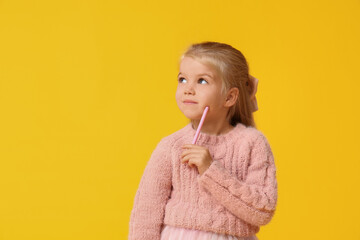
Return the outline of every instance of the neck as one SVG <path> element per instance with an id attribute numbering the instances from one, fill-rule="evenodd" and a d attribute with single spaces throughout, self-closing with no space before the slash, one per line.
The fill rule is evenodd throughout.
<path id="1" fill-rule="evenodd" d="M 224 134 L 228 132 L 235 127 L 231 126 L 228 121 L 213 121 L 205 119 L 205 120 L 201 129 L 201 132 L 204 133 L 212 135 L 219 135 Z M 200 122 L 200 120 L 193 120 L 191 121 L 193 129 L 197 129 Z"/>

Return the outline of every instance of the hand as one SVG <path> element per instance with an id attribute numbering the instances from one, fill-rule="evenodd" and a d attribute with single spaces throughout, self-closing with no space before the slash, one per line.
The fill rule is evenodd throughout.
<path id="1" fill-rule="evenodd" d="M 202 175 L 210 166 L 213 160 L 208 149 L 205 147 L 197 145 L 191 144 L 186 144 L 182 146 L 184 150 L 181 155 L 181 162 L 184 163 L 188 163 L 189 166 L 192 167 L 195 165 L 198 169 L 200 175 Z"/>

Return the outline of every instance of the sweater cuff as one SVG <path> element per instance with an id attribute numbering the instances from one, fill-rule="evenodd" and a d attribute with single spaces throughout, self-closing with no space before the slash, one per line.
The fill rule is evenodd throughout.
<path id="1" fill-rule="evenodd" d="M 209 178 L 212 179 L 216 179 L 221 182 L 227 178 L 231 177 L 229 176 L 226 177 L 227 173 L 225 168 L 224 167 L 218 160 L 214 160 L 211 164 L 209 168 L 199 177 L 199 181 L 202 185 L 203 184 L 207 182 Z"/>

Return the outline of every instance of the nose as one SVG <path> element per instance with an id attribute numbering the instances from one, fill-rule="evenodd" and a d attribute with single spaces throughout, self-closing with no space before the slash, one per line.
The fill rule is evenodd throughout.
<path id="1" fill-rule="evenodd" d="M 184 90 L 184 94 L 189 94 L 194 95 L 195 93 L 194 86 L 190 83 L 188 84 L 187 85 Z"/>

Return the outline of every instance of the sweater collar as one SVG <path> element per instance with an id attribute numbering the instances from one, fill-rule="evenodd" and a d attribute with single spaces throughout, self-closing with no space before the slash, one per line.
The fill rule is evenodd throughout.
<path id="1" fill-rule="evenodd" d="M 242 130 L 247 127 L 245 125 L 241 123 L 237 123 L 235 127 L 225 134 L 215 135 L 204 133 L 200 131 L 199 137 L 197 141 L 197 144 L 201 143 L 204 144 L 220 144 L 225 142 L 229 142 L 231 140 L 236 138 L 241 130 Z M 192 123 L 190 122 L 186 127 L 186 128 L 189 132 L 192 138 L 196 135 L 196 130 L 192 128 Z"/>

